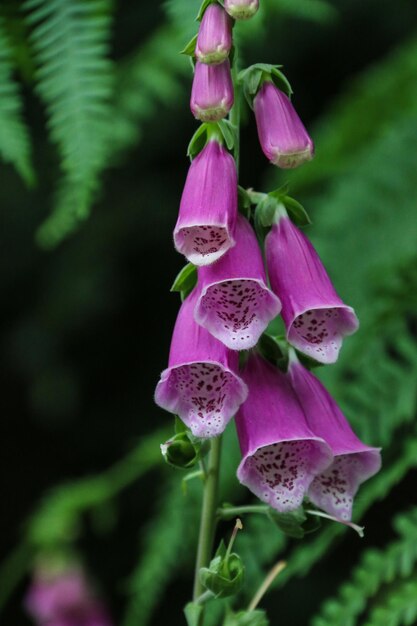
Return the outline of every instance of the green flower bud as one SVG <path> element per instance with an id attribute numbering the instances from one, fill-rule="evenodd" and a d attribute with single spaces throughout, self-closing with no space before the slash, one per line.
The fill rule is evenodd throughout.
<path id="1" fill-rule="evenodd" d="M 210 591 L 218 598 L 224 598 L 238 593 L 242 586 L 244 578 L 244 566 L 240 557 L 235 553 L 227 554 L 224 542 L 222 541 L 217 551 L 208 568 L 201 568 L 200 573 L 200 579 L 205 588 Z"/>
<path id="2" fill-rule="evenodd" d="M 164 458 L 167 463 L 177 468 L 184 469 L 189 469 L 195 466 L 207 453 L 209 449 L 209 442 L 201 440 L 193 436 L 190 431 L 185 430 L 181 432 L 177 432 L 174 436 L 161 445 L 161 451 Z"/>

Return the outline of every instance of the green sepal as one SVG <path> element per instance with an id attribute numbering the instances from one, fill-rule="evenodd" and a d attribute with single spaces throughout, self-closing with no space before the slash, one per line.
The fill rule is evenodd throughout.
<path id="1" fill-rule="evenodd" d="M 284 336 L 279 335 L 277 336 L 273 336 L 266 333 L 263 333 L 260 338 L 257 347 L 262 356 L 269 362 L 284 372 L 287 372 L 288 362 L 288 344 Z"/>
<path id="2" fill-rule="evenodd" d="M 172 292 L 180 292 L 181 300 L 184 301 L 185 299 L 194 288 L 197 283 L 197 270 L 196 266 L 191 263 L 189 263 L 183 267 L 176 277 L 172 286 L 170 290 Z"/>
<path id="3" fill-rule="evenodd" d="M 299 227 L 303 227 L 312 223 L 306 210 L 297 200 L 288 195 L 288 188 L 285 184 L 284 186 L 265 195 L 258 203 L 255 212 L 255 228 L 259 238 L 263 242 L 271 226 L 278 221 L 280 215 L 287 214 L 294 223 Z"/>
<path id="4" fill-rule="evenodd" d="M 269 626 L 270 623 L 268 619 L 265 611 L 257 609 L 252 611 L 241 611 L 237 613 L 234 613 L 228 609 L 223 626 Z"/>
<path id="5" fill-rule="evenodd" d="M 269 509 L 268 516 L 278 527 L 281 531 L 292 538 L 301 539 L 307 534 L 316 530 L 320 527 L 318 526 L 316 520 L 311 520 L 311 516 L 307 516 L 302 506 L 294 511 L 283 513 L 279 513 L 273 509 Z"/>
<path id="6" fill-rule="evenodd" d="M 203 605 L 199 604 L 195 602 L 190 602 L 185 606 L 184 611 L 185 617 L 187 622 L 187 626 L 199 626 L 200 620 L 201 615 L 203 611 Z"/>
<path id="7" fill-rule="evenodd" d="M 251 216 L 251 206 L 252 204 L 251 199 L 248 193 L 244 188 L 239 185 L 238 188 L 238 206 L 241 213 L 249 220 Z"/>
<path id="8" fill-rule="evenodd" d="M 236 143 L 237 139 L 237 127 L 228 120 L 224 119 L 218 121 L 217 124 L 219 128 L 224 139 L 226 145 L 229 151 L 232 151 Z"/>
<path id="9" fill-rule="evenodd" d="M 196 21 L 201 21 L 205 11 L 210 4 L 215 3 L 218 1 L 216 0 L 203 0 L 202 4 L 201 4 L 200 8 L 196 17 Z"/>
<path id="10" fill-rule="evenodd" d="M 187 155 L 191 160 L 195 158 L 200 151 L 204 148 L 208 140 L 208 134 L 210 123 L 205 122 L 200 125 L 195 132 L 192 137 L 189 143 L 187 150 Z"/>
<path id="11" fill-rule="evenodd" d="M 310 218 L 307 212 L 303 206 L 298 201 L 291 197 L 286 195 L 282 197 L 281 201 L 284 205 L 291 219 L 297 226 L 302 227 L 310 225 L 312 223 Z"/>
<path id="12" fill-rule="evenodd" d="M 199 574 L 200 581 L 205 588 L 213 593 L 216 598 L 223 598 L 231 596 L 239 592 L 243 584 L 244 576 L 244 566 L 239 555 L 235 553 L 227 554 L 226 547 L 222 539 L 214 557 L 211 561 L 209 567 L 201 568 Z"/>
<path id="13" fill-rule="evenodd" d="M 188 55 L 186 56 L 194 57 L 198 34 L 196 34 L 186 45 L 180 52 L 179 54 Z"/>
<path id="14" fill-rule="evenodd" d="M 250 107 L 253 108 L 253 100 L 260 88 L 262 84 L 265 80 L 270 80 L 282 91 L 289 96 L 290 98 L 293 92 L 289 81 L 281 71 L 282 65 L 275 65 L 260 63 L 251 66 L 241 71 L 238 76 L 238 80 L 242 85 L 244 95 Z"/>
<path id="15" fill-rule="evenodd" d="M 324 366 L 324 364 L 313 359 L 302 353 L 298 351 L 296 351 L 299 360 L 306 369 L 311 370 Z"/>
<path id="16" fill-rule="evenodd" d="M 175 432 L 174 436 L 161 445 L 161 451 L 165 461 L 170 465 L 179 469 L 189 469 L 195 466 L 209 451 L 210 445 L 208 440 L 202 440 L 197 438 L 188 429 L 180 430 L 181 426 L 177 426 L 177 420 L 180 421 L 179 418 L 176 418 Z"/>
<path id="17" fill-rule="evenodd" d="M 220 143 L 224 143 L 229 151 L 232 151 L 237 141 L 237 128 L 228 120 L 223 119 L 217 122 L 205 122 L 201 124 L 192 137 L 187 149 L 187 156 L 189 156 L 191 160 L 201 152 L 211 137 L 214 138 Z"/>

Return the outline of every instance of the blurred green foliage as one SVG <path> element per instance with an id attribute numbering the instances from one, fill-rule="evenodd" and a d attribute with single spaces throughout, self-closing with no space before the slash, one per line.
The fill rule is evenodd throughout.
<path id="1" fill-rule="evenodd" d="M 197 478 L 188 482 L 185 496 L 181 488 L 183 474 L 163 465 L 158 444 L 169 436 L 166 416 L 152 406 L 152 390 L 159 371 L 164 365 L 176 303 L 167 292 L 181 262 L 172 251 L 170 235 L 187 166 L 184 154 L 194 127 L 186 106 L 191 74 L 188 60 L 177 53 L 194 33 L 198 2 L 170 0 L 162 5 L 101 0 L 27 0 L 23 3 L 6 0 L 0 8 L 0 153 L 2 160 L 0 195 L 4 208 L 3 238 L 8 260 L 0 271 L 1 288 L 4 294 L 2 361 L 6 369 L 6 396 L 13 409 L 4 419 L 11 447 L 8 470 L 13 467 L 10 492 L 18 501 L 9 517 L 8 537 L 16 544 L 0 568 L 0 604 L 10 622 L 19 612 L 25 576 L 39 550 L 81 552 L 106 591 L 120 625 L 182 623 L 181 606 L 188 600 L 199 513 L 200 485 Z M 415 489 L 417 462 L 417 220 L 417 6 L 406 0 L 399 0 L 394 13 L 390 1 L 263 0 L 257 18 L 236 28 L 242 62 L 282 62 L 294 88 L 296 106 L 308 121 L 318 150 L 314 161 L 284 176 L 265 163 L 256 142 L 251 114 L 245 110 L 242 140 L 242 184 L 269 191 L 286 182 L 314 220 L 308 231 L 343 297 L 358 310 L 362 329 L 346 342 L 337 366 L 320 369 L 320 374 L 362 438 L 370 444 L 383 446 L 383 470 L 359 491 L 354 518 L 365 522 L 367 538 L 361 543 L 339 526 L 323 523 L 318 532 L 298 542 L 283 535 L 268 518 L 249 516 L 235 544 L 246 565 L 246 584 L 239 598 L 246 604 L 271 565 L 284 556 L 288 564 L 265 603 L 272 623 L 366 626 L 413 624 L 416 620 Z M 223 457 L 222 498 L 238 504 L 250 497 L 233 476 L 239 456 L 233 428 L 228 429 Z M 22 465 L 25 482 L 36 463 L 44 468 L 35 487 L 23 491 L 18 468 Z M 29 186 L 38 181 L 33 192 L 22 188 L 9 163 Z M 207 623 L 217 625 L 219 608 L 213 604 Z M 62 242 L 53 252 L 40 252 L 34 238 L 48 249 Z M 55 485 L 64 480 L 40 499 L 41 487 Z M 391 519 L 398 535 L 391 539 Z"/>

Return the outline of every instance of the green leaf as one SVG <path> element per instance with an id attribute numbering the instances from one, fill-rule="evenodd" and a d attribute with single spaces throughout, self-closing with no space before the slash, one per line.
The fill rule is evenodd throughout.
<path id="1" fill-rule="evenodd" d="M 13 76 L 12 52 L 4 20 L 0 17 L 0 154 L 3 160 L 13 165 L 29 187 L 36 181 L 31 162 L 31 148 L 29 134 L 23 119 L 23 105 L 19 87 Z"/>
<path id="2" fill-rule="evenodd" d="M 197 283 L 197 268 L 192 263 L 188 263 L 188 264 L 184 266 L 175 279 L 173 284 L 170 290 L 172 292 L 179 292 L 181 296 L 182 302 L 189 294 L 194 288 Z"/>
<path id="3" fill-rule="evenodd" d="M 200 620 L 201 615 L 203 611 L 203 607 L 201 604 L 190 602 L 185 606 L 184 611 L 185 616 L 187 621 L 187 626 L 199 626 Z"/>
<path id="4" fill-rule="evenodd" d="M 181 51 L 180 54 L 187 55 L 193 57 L 195 53 L 195 49 L 198 35 L 197 33 L 186 45 Z"/>

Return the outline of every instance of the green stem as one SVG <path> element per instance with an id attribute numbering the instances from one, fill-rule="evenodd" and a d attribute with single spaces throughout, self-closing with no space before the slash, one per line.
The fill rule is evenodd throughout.
<path id="1" fill-rule="evenodd" d="M 260 505 L 250 505 L 246 506 L 241 506 L 220 508 L 217 510 L 217 514 L 218 518 L 225 520 L 229 520 L 233 518 L 253 513 L 267 515 L 270 509 L 268 506 Z"/>
<path id="2" fill-rule="evenodd" d="M 239 175 L 240 157 L 240 104 L 241 94 L 237 79 L 238 73 L 238 63 L 237 50 L 235 47 L 235 55 L 232 70 L 232 77 L 233 81 L 235 102 L 229 114 L 229 120 L 236 128 L 236 137 L 234 149 L 234 156 L 236 163 L 236 168 Z"/>
<path id="3" fill-rule="evenodd" d="M 218 488 L 220 467 L 221 445 L 221 437 L 217 437 L 212 440 L 206 481 L 205 481 L 201 516 L 199 537 L 195 570 L 194 591 L 193 597 L 195 602 L 203 593 L 204 589 L 199 579 L 199 572 L 202 567 L 206 567 L 210 561 L 212 552 L 216 522 L 216 513 L 218 502 Z"/>

